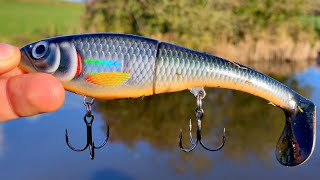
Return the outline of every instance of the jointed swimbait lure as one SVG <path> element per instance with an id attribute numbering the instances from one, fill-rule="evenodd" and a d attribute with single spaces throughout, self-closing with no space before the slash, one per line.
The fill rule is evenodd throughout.
<path id="1" fill-rule="evenodd" d="M 135 98 L 157 94 L 179 91 L 196 87 L 214 87 L 231 89 L 246 92 L 263 98 L 284 110 L 286 117 L 286 125 L 276 147 L 276 155 L 279 162 L 284 165 L 293 166 L 305 162 L 312 154 L 315 144 L 316 107 L 313 103 L 286 86 L 270 77 L 242 65 L 208 54 L 188 49 L 168 43 L 133 35 L 106 33 L 99 34 L 87 34 L 58 37 L 43 40 L 26 45 L 21 50 L 22 55 L 21 68 L 28 72 L 42 72 L 49 73 L 61 80 L 66 90 L 91 97 L 106 99 Z"/>

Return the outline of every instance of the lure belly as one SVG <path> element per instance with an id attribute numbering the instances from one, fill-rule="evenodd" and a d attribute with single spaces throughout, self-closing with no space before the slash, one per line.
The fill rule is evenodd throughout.
<path id="1" fill-rule="evenodd" d="M 288 166 L 298 165 L 306 161 L 312 153 L 315 145 L 316 108 L 312 102 L 276 80 L 270 77 L 245 66 L 208 54 L 177 46 L 172 44 L 134 35 L 106 33 L 87 34 L 58 37 L 43 40 L 26 45 L 21 50 L 22 55 L 21 68 L 28 72 L 42 72 L 49 73 L 60 79 L 66 89 L 79 94 L 102 99 L 136 98 L 149 95 L 179 91 L 196 87 L 213 87 L 237 90 L 249 93 L 262 98 L 283 109 L 286 115 L 286 125 L 277 145 L 276 155 L 279 162 Z"/>

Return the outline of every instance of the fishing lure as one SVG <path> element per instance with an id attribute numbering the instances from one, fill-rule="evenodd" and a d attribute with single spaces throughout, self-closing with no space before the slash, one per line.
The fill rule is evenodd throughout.
<path id="1" fill-rule="evenodd" d="M 108 33 L 99 33 L 95 34 L 85 34 L 65 36 L 46 39 L 29 44 L 21 48 L 22 57 L 21 68 L 27 72 L 42 72 L 51 74 L 61 81 L 66 90 L 79 94 L 95 98 L 106 99 L 136 98 L 155 94 L 166 93 L 201 87 L 209 87 L 224 88 L 242 91 L 265 99 L 274 105 L 284 110 L 286 117 L 285 126 L 276 146 L 276 157 L 281 164 L 288 166 L 298 165 L 306 161 L 312 154 L 315 144 L 316 108 L 314 104 L 285 85 L 270 77 L 245 66 L 209 54 L 196 51 L 168 43 L 135 35 Z M 198 114 L 200 121 L 203 114 Z"/>

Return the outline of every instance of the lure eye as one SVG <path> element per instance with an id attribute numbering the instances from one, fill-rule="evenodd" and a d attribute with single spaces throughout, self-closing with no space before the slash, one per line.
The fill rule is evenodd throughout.
<path id="1" fill-rule="evenodd" d="M 39 42 L 34 46 L 32 50 L 32 54 L 33 58 L 36 58 L 34 59 L 38 60 L 42 58 L 46 55 L 46 53 L 48 50 L 48 43 L 44 41 L 41 41 Z"/>

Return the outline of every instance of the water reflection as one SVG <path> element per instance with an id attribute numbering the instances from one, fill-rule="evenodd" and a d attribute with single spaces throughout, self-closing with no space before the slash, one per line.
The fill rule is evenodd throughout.
<path id="1" fill-rule="evenodd" d="M 254 69 L 266 74 L 274 74 L 285 77 L 288 77 L 295 73 L 298 73 L 307 70 L 310 66 L 311 65 L 316 64 L 314 59 L 312 59 L 305 61 L 293 62 L 295 61 L 288 61 L 282 62 L 284 61 L 279 61 L 275 59 L 275 60 L 272 61 L 250 62 L 248 64 L 244 64 Z"/>
<path id="2" fill-rule="evenodd" d="M 95 173 L 94 174 L 94 178 L 93 176 L 92 180 L 103 180 L 101 179 L 106 180 L 111 179 L 111 180 L 115 179 L 120 180 L 133 180 L 135 179 L 131 177 L 127 175 L 126 175 L 122 172 L 116 171 L 118 170 L 108 169 L 103 169 L 101 170 L 100 170 Z"/>
<path id="3" fill-rule="evenodd" d="M 4 143 L 5 145 L 4 138 L 4 130 L 2 125 L 0 125 L 0 156 L 1 158 L 4 154 Z"/>
<path id="4" fill-rule="evenodd" d="M 285 121 L 285 117 L 281 109 L 274 107 L 264 100 L 260 98 L 244 93 L 222 89 L 206 89 L 207 95 L 203 104 L 205 115 L 203 122 L 204 139 L 208 140 L 208 144 L 219 145 L 223 127 L 226 127 L 227 135 L 226 145 L 222 150 L 224 158 L 240 162 L 246 162 L 251 156 L 255 156 L 260 160 L 264 162 L 269 163 L 273 160 L 270 151 L 274 149 L 277 141 L 283 129 Z M 104 120 L 110 125 L 110 141 L 117 143 L 122 143 L 131 148 L 141 141 L 145 142 L 149 144 L 160 152 L 173 151 L 180 151 L 178 145 L 178 139 L 179 129 L 183 128 L 184 136 L 188 136 L 188 127 L 189 119 L 194 117 L 194 109 L 196 105 L 195 98 L 190 92 L 185 91 L 175 93 L 156 95 L 139 99 L 132 99 L 109 101 L 98 101 L 97 111 L 102 115 Z M 182 153 L 177 157 L 173 157 L 169 160 L 169 164 L 174 164 L 178 173 L 185 166 L 190 166 L 189 162 L 194 166 L 194 170 L 200 170 L 210 169 L 217 159 L 207 157 L 208 153 L 203 151 L 200 147 L 195 153 L 187 154 Z M 290 80 L 288 85 L 304 95 L 309 95 L 303 89 L 299 89 L 296 81 Z M 283 82 L 289 79 L 285 77 L 276 77 Z"/>
<path id="5" fill-rule="evenodd" d="M 316 60 L 317 66 L 320 66 L 320 52 L 319 50 Z"/>

